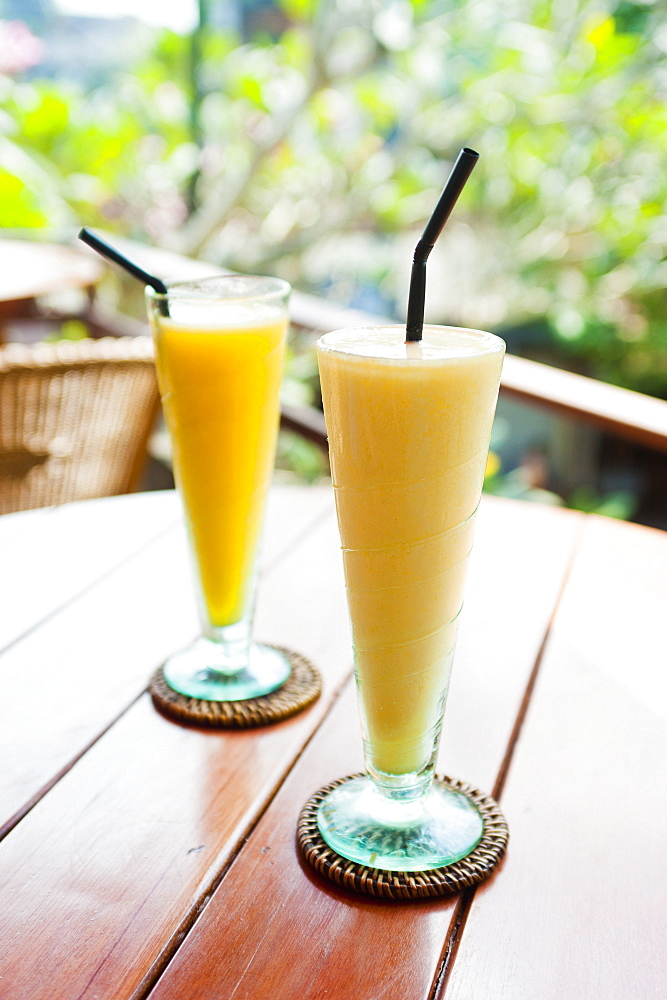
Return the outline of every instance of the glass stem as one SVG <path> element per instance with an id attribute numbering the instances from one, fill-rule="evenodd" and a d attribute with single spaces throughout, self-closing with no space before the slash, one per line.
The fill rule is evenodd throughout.
<path id="1" fill-rule="evenodd" d="M 214 646 L 215 658 L 210 665 L 211 670 L 226 676 L 232 676 L 246 668 L 248 663 L 251 634 L 252 614 L 247 613 L 238 622 L 225 626 L 215 626 L 203 621 L 202 635 Z"/>
<path id="2" fill-rule="evenodd" d="M 199 595 L 199 613 L 202 637 L 208 648 L 209 668 L 212 674 L 219 674 L 224 677 L 232 677 L 248 667 L 251 642 L 257 580 L 257 570 L 255 565 L 252 570 L 247 587 L 245 605 L 242 615 L 237 621 L 223 626 L 213 624 L 210 620 L 201 582 L 197 580 Z"/>

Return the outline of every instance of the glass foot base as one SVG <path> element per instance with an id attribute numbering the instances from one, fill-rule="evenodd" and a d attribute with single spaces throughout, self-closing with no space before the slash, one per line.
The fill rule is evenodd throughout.
<path id="1" fill-rule="evenodd" d="M 240 669 L 230 670 L 224 668 L 224 654 L 219 644 L 202 637 L 191 647 L 171 657 L 163 666 L 164 677 L 169 686 L 178 692 L 189 697 L 210 701 L 239 701 L 259 697 L 275 690 L 282 686 L 290 675 L 291 669 L 289 659 L 280 651 L 268 646 L 251 643 L 247 664 Z"/>
<path id="2" fill-rule="evenodd" d="M 329 792 L 320 804 L 317 815 L 317 825 L 322 838 L 331 848 L 346 859 L 371 867 L 397 871 L 418 871 L 442 867 L 460 860 L 472 852 L 482 838 L 484 823 L 480 812 L 467 796 L 435 781 L 423 797 L 409 801 L 396 801 L 377 791 L 367 776 L 352 778 Z"/>

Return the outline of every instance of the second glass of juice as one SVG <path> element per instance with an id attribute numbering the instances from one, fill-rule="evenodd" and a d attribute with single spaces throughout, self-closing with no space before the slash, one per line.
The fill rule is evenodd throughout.
<path id="1" fill-rule="evenodd" d="M 256 567 L 265 504 L 273 469 L 279 417 L 279 394 L 285 354 L 289 284 L 277 278 L 232 275 L 171 284 L 165 296 L 147 288 L 148 312 L 156 348 L 156 362 L 164 415 L 171 440 L 175 480 L 182 498 L 195 569 L 202 636 L 193 646 L 169 659 L 163 668 L 167 684 L 184 695 L 213 701 L 231 701 L 257 697 L 281 686 L 291 672 L 288 659 L 274 648 L 250 643 Z"/>
<path id="2" fill-rule="evenodd" d="M 355 668 L 367 776 L 349 779 L 327 794 L 319 807 L 318 824 L 322 837 L 339 855 L 365 865 L 399 871 L 437 868 L 465 857 L 479 842 L 483 828 L 481 816 L 469 800 L 432 779 L 452 664 L 466 568 L 482 486 L 504 352 L 503 340 L 482 331 L 425 325 L 421 342 L 405 343 L 405 326 L 332 331 L 318 341 L 318 358 L 353 639 Z"/>

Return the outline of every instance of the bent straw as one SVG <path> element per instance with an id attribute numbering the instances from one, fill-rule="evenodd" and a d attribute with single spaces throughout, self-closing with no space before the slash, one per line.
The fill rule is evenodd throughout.
<path id="1" fill-rule="evenodd" d="M 478 153 L 471 149 L 465 148 L 460 152 L 435 208 L 427 223 L 414 251 L 408 302 L 406 324 L 406 342 L 422 340 L 424 315 L 427 259 L 446 223 L 463 188 L 479 157 Z"/>
<path id="2" fill-rule="evenodd" d="M 143 284 L 151 287 L 159 294 L 164 295 L 168 294 L 168 289 L 164 282 L 155 276 L 150 274 L 86 228 L 82 228 L 77 237 L 104 257 L 119 265 L 134 277 L 140 280 Z M 166 302 L 159 302 L 159 311 L 168 316 L 168 306 Z"/>

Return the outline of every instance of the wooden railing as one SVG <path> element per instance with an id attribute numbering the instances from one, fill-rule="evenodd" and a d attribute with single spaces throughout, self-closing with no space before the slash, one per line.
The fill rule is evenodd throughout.
<path id="1" fill-rule="evenodd" d="M 667 401 L 659 399 L 508 354 L 504 361 L 500 392 L 505 396 L 550 412 L 558 416 L 578 420 L 607 432 L 662 452 L 667 452 Z M 385 318 L 336 307 L 311 296 L 295 295 L 292 308 L 293 320 L 297 326 L 319 332 L 352 326 L 391 322 Z M 311 437 L 316 417 L 304 414 L 306 436 Z M 296 422 L 297 414 L 291 411 L 289 419 L 292 424 Z M 323 418 L 319 425 L 324 433 Z"/>
<path id="2" fill-rule="evenodd" d="M 667 452 L 667 401 L 662 400 L 511 355 L 506 355 L 501 383 L 501 394 L 566 418 L 572 418 L 617 436 L 661 452 Z M 386 318 L 340 307 L 317 297 L 294 292 L 291 301 L 291 312 L 294 325 L 315 335 L 334 329 L 358 325 L 374 325 L 390 322 Z M 167 281 L 220 273 L 216 266 L 168 252 L 112 237 L 113 241 L 144 266 Z M 284 406 L 282 418 L 284 426 L 297 431 L 322 447 L 326 447 L 326 435 L 322 412 L 308 407 Z M 114 321 L 123 332 L 132 332 L 142 328 L 131 321 L 98 317 L 93 314 L 93 323 L 108 332 Z"/>

